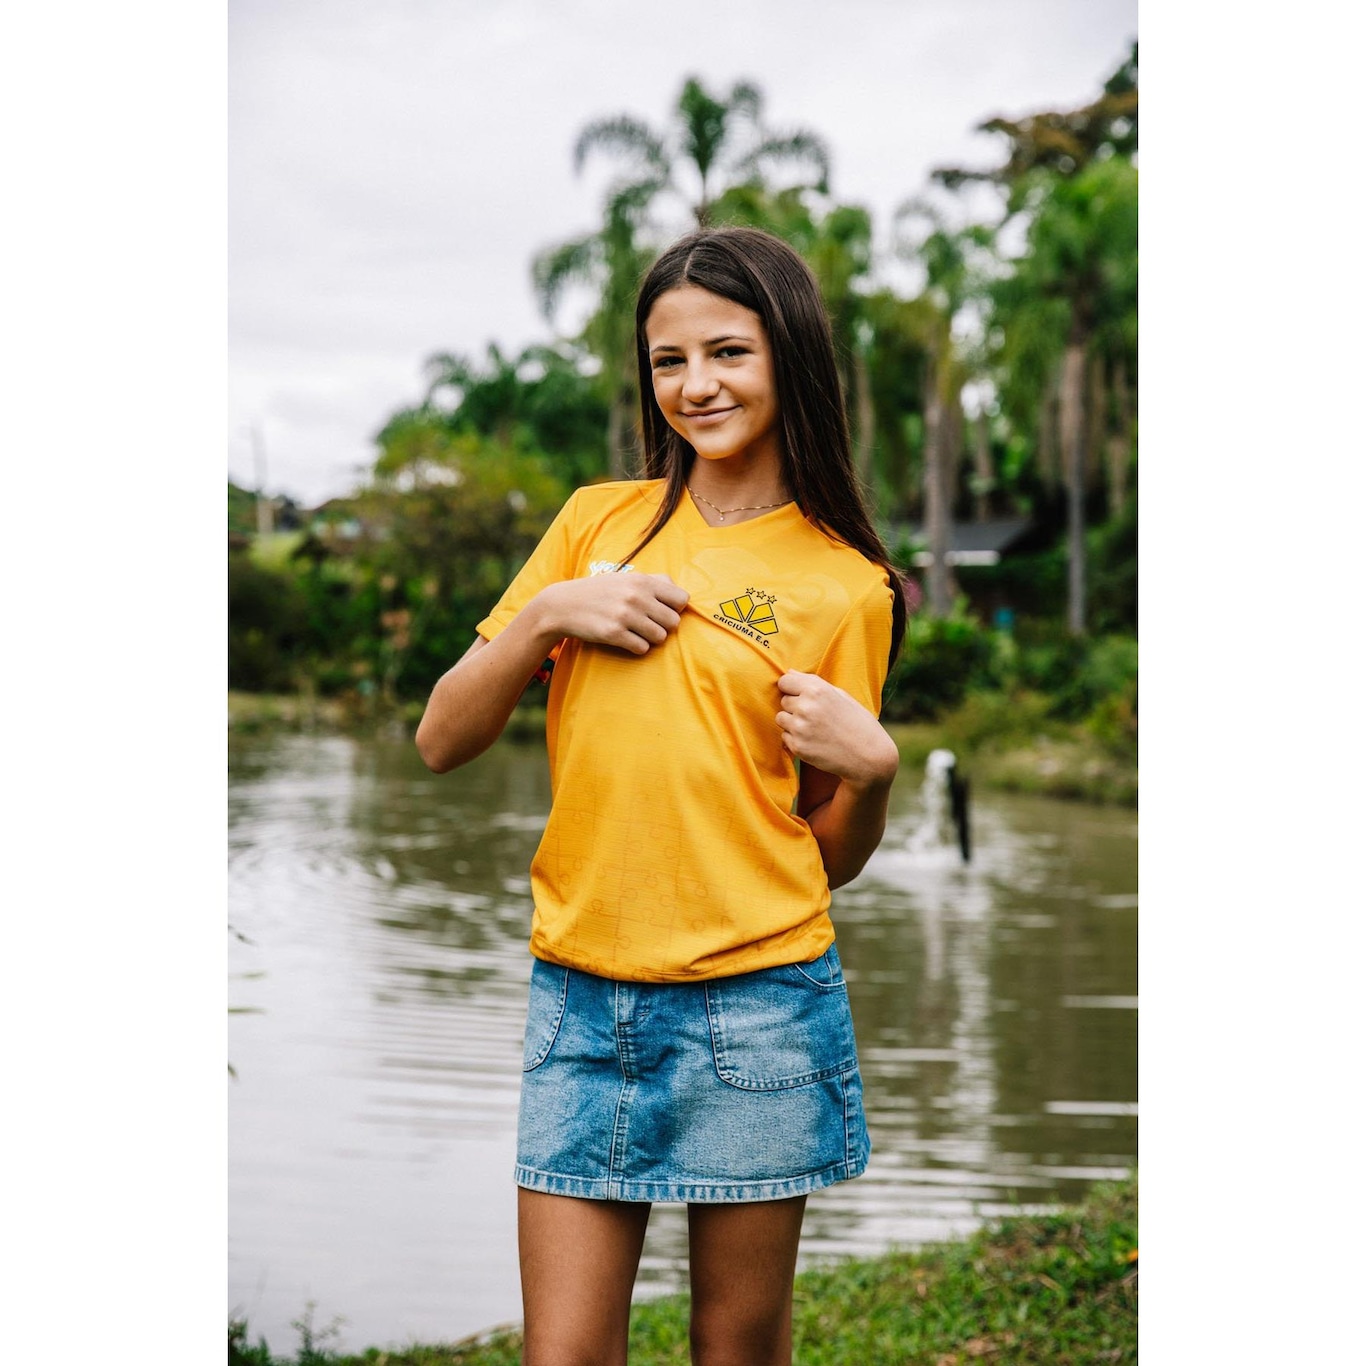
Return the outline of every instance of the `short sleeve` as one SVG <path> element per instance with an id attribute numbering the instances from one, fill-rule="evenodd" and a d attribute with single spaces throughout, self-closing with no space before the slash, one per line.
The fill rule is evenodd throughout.
<path id="1" fill-rule="evenodd" d="M 579 493 L 575 492 L 558 513 L 538 545 L 490 613 L 475 628 L 486 641 L 495 638 L 536 594 L 551 584 L 577 576 L 576 549 L 578 538 L 576 533 Z"/>
<path id="2" fill-rule="evenodd" d="M 875 716 L 880 714 L 882 690 L 887 676 L 892 628 L 892 592 L 885 572 L 850 608 L 841 622 L 815 671 L 820 677 L 846 691 Z"/>

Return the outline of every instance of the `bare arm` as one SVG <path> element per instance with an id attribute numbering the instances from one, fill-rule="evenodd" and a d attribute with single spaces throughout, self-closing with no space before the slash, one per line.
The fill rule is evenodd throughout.
<path id="1" fill-rule="evenodd" d="M 498 738 L 529 680 L 558 642 L 569 637 L 642 655 L 664 642 L 677 626 L 689 594 L 666 576 L 630 573 L 604 575 L 555 583 L 540 591 L 491 642 L 478 638 L 463 657 L 436 683 L 416 733 L 417 748 L 426 765 L 436 773 L 447 772 L 477 757 Z"/>
<path id="2" fill-rule="evenodd" d="M 788 672 L 778 681 L 783 700 L 777 718 L 786 748 L 803 762 L 797 812 L 810 826 L 819 846 L 830 888 L 837 888 L 852 880 L 861 871 L 884 834 L 889 794 L 900 761 L 896 745 L 874 716 L 846 692 L 816 675 Z"/>

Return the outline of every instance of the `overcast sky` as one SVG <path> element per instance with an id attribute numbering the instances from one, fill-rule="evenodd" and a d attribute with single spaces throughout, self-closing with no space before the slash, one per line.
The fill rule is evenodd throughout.
<path id="1" fill-rule="evenodd" d="M 760 85 L 770 126 L 811 128 L 831 146 L 835 196 L 870 208 L 883 245 L 897 204 L 924 189 L 935 164 L 990 162 L 998 140 L 970 131 L 993 113 L 1014 115 L 1091 99 L 1137 33 L 1136 0 L 762 0 L 658 6 L 621 0 L 230 0 L 230 477 L 255 486 L 251 424 L 260 424 L 270 488 L 311 504 L 353 488 L 374 456 L 373 436 L 394 409 L 421 397 L 423 360 L 440 349 L 481 357 L 491 339 L 510 351 L 555 334 L 535 309 L 528 264 L 539 249 L 593 229 L 611 169 L 605 157 L 574 177 L 570 149 L 587 121 L 624 111 L 662 127 L 686 76 L 696 74 L 714 94 L 745 78 Z"/>

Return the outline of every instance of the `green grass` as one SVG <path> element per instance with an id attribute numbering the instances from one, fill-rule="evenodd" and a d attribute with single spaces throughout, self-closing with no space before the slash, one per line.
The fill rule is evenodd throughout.
<path id="1" fill-rule="evenodd" d="M 1028 692 L 1011 695 L 996 693 L 972 694 L 954 711 L 934 722 L 888 724 L 887 729 L 897 742 L 905 770 L 922 769 L 931 749 L 948 748 L 958 757 L 962 771 L 978 789 L 1022 792 L 1087 802 L 1136 806 L 1138 797 L 1137 745 L 1126 732 L 1110 733 L 1090 722 L 1068 723 L 1048 717 L 1049 698 Z"/>
<path id="2" fill-rule="evenodd" d="M 406 700 L 389 709 L 381 701 L 359 699 L 353 695 L 342 697 L 311 697 L 295 694 L 259 694 L 229 690 L 228 695 L 228 730 L 244 734 L 287 731 L 322 731 L 365 734 L 379 725 L 399 725 L 410 735 L 415 734 L 426 704 L 422 700 Z M 504 729 L 505 738 L 520 742 L 544 740 L 545 708 L 519 704 Z"/>
<path id="3" fill-rule="evenodd" d="M 249 550 L 252 560 L 261 568 L 283 572 L 288 568 L 292 554 L 305 539 L 306 533 L 301 530 L 288 531 L 275 531 L 263 537 L 254 537 Z"/>
<path id="4" fill-rule="evenodd" d="M 1001 752 L 987 752 L 976 757 L 964 770 L 983 787 L 1005 791 L 1022 792 L 1074 800 L 1133 807 L 1138 805 L 1138 772 L 1136 763 L 1123 761 L 1101 751 L 1084 737 L 1056 739 L 1041 737 L 1029 746 Z"/>
<path id="5" fill-rule="evenodd" d="M 851 1260 L 802 1273 L 795 1282 L 794 1361 L 800 1366 L 971 1366 L 982 1361 L 1000 1366 L 1089 1366 L 1137 1362 L 1137 1176 L 1123 1182 L 1096 1186 L 1079 1207 L 1000 1221 L 959 1242 L 864 1260 Z M 369 1350 L 360 1355 L 330 1356 L 305 1323 L 297 1366 L 519 1366 L 520 1337 L 507 1331 L 485 1342 Z M 635 1366 L 688 1363 L 686 1294 L 637 1305 L 632 1312 L 630 1362 Z M 240 1325 L 236 1357 L 230 1348 L 230 1366 L 284 1366 L 263 1346 L 247 1348 L 245 1325 Z"/>
<path id="6" fill-rule="evenodd" d="M 255 733 L 263 731 L 343 728 L 345 722 L 344 707 L 335 699 L 310 698 L 293 694 L 257 694 L 229 690 L 227 697 L 229 730 L 243 733 Z"/>

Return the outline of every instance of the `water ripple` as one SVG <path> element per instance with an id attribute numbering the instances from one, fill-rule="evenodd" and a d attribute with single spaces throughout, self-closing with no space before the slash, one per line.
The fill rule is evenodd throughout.
<path id="1" fill-rule="evenodd" d="M 550 799 L 543 752 L 502 743 L 471 767 L 441 779 L 427 773 L 406 743 L 298 736 L 233 741 L 228 861 L 231 914 L 230 1003 L 230 1044 L 235 1071 L 230 1113 L 231 1278 L 233 1301 L 272 1342 L 292 1340 L 289 1324 L 312 1298 L 320 1321 L 344 1313 L 357 1346 L 416 1335 L 455 1337 L 519 1315 L 511 1180 L 527 976 L 531 859 Z M 899 785 L 882 847 L 833 905 L 860 1044 L 873 1158 L 864 1178 L 817 1193 L 809 1202 L 801 1264 L 949 1237 L 1010 1209 L 1044 1207 L 1127 1168 L 1137 1151 L 1136 960 L 1134 816 L 1026 798 L 980 797 L 974 805 L 974 861 L 964 867 L 930 792 Z M 640 1270 L 642 1296 L 685 1285 L 686 1221 L 681 1208 L 655 1209 Z"/>

